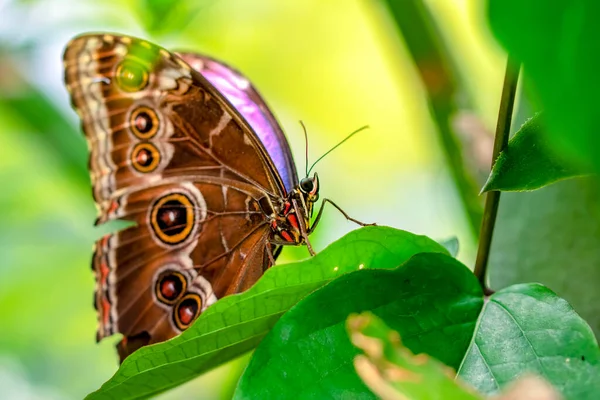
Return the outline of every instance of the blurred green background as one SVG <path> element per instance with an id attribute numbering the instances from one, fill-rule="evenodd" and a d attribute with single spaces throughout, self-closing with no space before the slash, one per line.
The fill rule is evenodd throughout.
<path id="1" fill-rule="evenodd" d="M 409 47 L 398 33 L 385 2 L 376 0 L 283 1 L 275 0 L 219 0 L 175 2 L 175 11 L 164 7 L 165 1 L 132 1 L 0 0 L 0 203 L 3 209 L 0 226 L 0 397 L 11 399 L 45 399 L 80 398 L 99 387 L 118 368 L 114 346 L 118 337 L 95 344 L 96 318 L 92 303 L 94 280 L 90 268 L 92 242 L 109 228 L 94 228 L 95 211 L 86 169 L 87 151 L 75 113 L 71 111 L 62 81 L 62 51 L 69 38 L 86 31 L 108 31 L 144 37 L 167 48 L 203 52 L 237 67 L 255 83 L 279 118 L 294 151 L 299 171 L 303 169 L 304 138 L 298 120 L 305 122 L 310 137 L 310 157 L 312 161 L 356 128 L 366 124 L 371 126 L 318 164 L 322 195 L 333 199 L 354 217 L 441 239 L 458 236 L 461 247 L 459 258 L 472 266 L 475 244 L 472 226 L 444 154 L 446 144 L 441 140 L 421 76 L 427 76 L 427 66 L 414 64 Z M 491 153 L 491 131 L 495 124 L 505 58 L 486 27 L 484 6 L 477 0 L 424 0 L 430 26 L 452 56 L 452 66 L 460 75 L 460 84 L 451 95 L 458 105 L 451 122 L 463 150 L 464 161 L 474 170 L 486 171 Z M 228 398 L 247 359 L 242 358 L 162 396 L 166 398 Z M 312 239 L 317 251 L 356 227 L 330 208 Z M 284 249 L 280 263 L 309 255 L 305 248 Z M 418 0 L 394 1 L 397 10 Z"/>

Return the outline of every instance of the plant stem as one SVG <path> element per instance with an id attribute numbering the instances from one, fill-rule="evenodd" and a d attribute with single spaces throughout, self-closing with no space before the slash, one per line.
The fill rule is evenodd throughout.
<path id="1" fill-rule="evenodd" d="M 452 128 L 451 119 L 463 108 L 470 108 L 470 102 L 458 104 L 458 88 L 462 86 L 460 70 L 452 58 L 451 53 L 440 39 L 441 34 L 435 20 L 422 0 L 405 1 L 389 0 L 384 0 L 390 14 L 396 25 L 399 34 L 409 51 L 426 90 L 433 121 L 437 126 L 436 133 L 447 163 L 450 175 L 456 186 L 457 192 L 461 199 L 468 219 L 470 233 L 475 241 L 482 218 L 482 204 L 478 195 L 478 186 L 475 174 L 464 163 L 465 156 L 462 144 Z"/>
<path id="2" fill-rule="evenodd" d="M 508 143 L 518 80 L 520 65 L 512 59 L 509 54 L 507 63 L 495 135 L 492 163 L 492 168 L 501 151 L 505 149 Z M 480 231 L 478 251 L 475 264 L 474 273 L 478 280 L 485 294 L 489 294 L 493 293 L 488 287 L 486 281 L 486 275 L 493 233 L 496 220 L 501 191 L 491 191 L 486 194 L 486 198 L 483 217 Z"/>

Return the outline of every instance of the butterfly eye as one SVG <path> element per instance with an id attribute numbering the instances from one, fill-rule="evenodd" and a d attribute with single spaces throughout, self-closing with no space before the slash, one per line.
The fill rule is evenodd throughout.
<path id="1" fill-rule="evenodd" d="M 187 282 L 185 278 L 181 273 L 174 271 L 167 271 L 160 275 L 156 282 L 155 292 L 158 299 L 165 304 L 174 304 L 186 290 Z"/>
<path id="2" fill-rule="evenodd" d="M 130 125 L 132 133 L 137 137 L 141 139 L 150 139 L 156 134 L 159 128 L 159 120 L 157 114 L 151 108 L 143 106 L 137 108 L 131 113 L 130 120 Z"/>
<path id="3" fill-rule="evenodd" d="M 300 186 L 303 192 L 308 193 L 310 193 L 314 188 L 313 180 L 312 179 L 307 177 L 308 178 L 303 178 L 300 183 Z"/>
<path id="4" fill-rule="evenodd" d="M 138 143 L 134 148 L 131 155 L 131 162 L 133 167 L 139 172 L 145 173 L 154 171 L 160 163 L 160 153 L 152 144 L 148 143 Z"/>
<path id="5" fill-rule="evenodd" d="M 141 65 L 135 62 L 125 60 L 118 65 L 115 72 L 115 76 L 117 84 L 123 91 L 129 92 L 133 92 L 141 90 L 147 86 L 149 78 L 148 71 Z"/>
<path id="6" fill-rule="evenodd" d="M 190 293 L 185 296 L 179 302 L 175 307 L 174 312 L 174 318 L 176 326 L 181 330 L 184 330 L 190 326 L 192 322 L 196 319 L 200 312 L 202 307 L 202 301 L 199 295 L 194 293 Z"/>
<path id="7" fill-rule="evenodd" d="M 194 226 L 195 218 L 195 208 L 189 198 L 183 194 L 179 193 L 171 193 L 159 199 L 152 208 L 151 217 L 151 225 L 158 238 L 164 243 L 173 245 L 183 242 L 190 234 Z"/>

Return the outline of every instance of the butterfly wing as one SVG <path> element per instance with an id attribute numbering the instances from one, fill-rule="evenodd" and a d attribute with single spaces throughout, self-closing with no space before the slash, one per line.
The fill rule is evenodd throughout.
<path id="1" fill-rule="evenodd" d="M 65 79 L 74 107 L 80 116 L 90 151 L 90 170 L 99 223 L 114 219 L 134 221 L 135 226 L 107 236 L 97 242 L 92 264 L 97 280 L 95 301 L 99 317 L 98 340 L 119 331 L 125 337 L 120 349 L 122 358 L 141 345 L 165 340 L 181 332 L 209 305 L 222 296 L 249 288 L 269 265 L 267 215 L 273 211 L 273 202 L 285 195 L 285 186 L 264 146 L 245 120 L 223 96 L 201 75 L 178 57 L 159 47 L 139 39 L 109 35 L 85 35 L 74 39 L 65 50 Z"/>
<path id="2" fill-rule="evenodd" d="M 264 99 L 246 77 L 233 68 L 219 61 L 204 55 L 189 53 L 179 53 L 177 54 L 193 68 L 201 73 L 212 85 L 216 87 L 239 112 L 250 125 L 265 147 L 282 178 L 286 189 L 289 193 L 298 182 L 294 160 L 288 142 L 275 117 L 271 112 Z"/>

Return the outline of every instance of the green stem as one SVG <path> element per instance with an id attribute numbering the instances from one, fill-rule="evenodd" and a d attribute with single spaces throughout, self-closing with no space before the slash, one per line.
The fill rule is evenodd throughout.
<path id="1" fill-rule="evenodd" d="M 492 168 L 501 151 L 505 149 L 508 143 L 514 106 L 515 97 L 519 75 L 520 65 L 512 59 L 509 54 L 507 63 L 495 136 L 492 163 Z M 491 191 L 486 194 L 486 198 L 483 217 L 480 231 L 478 251 L 475 264 L 474 273 L 480 283 L 482 288 L 487 295 L 493 293 L 488 287 L 486 281 L 486 275 L 491 245 L 497 214 L 501 191 Z"/>
<path id="2" fill-rule="evenodd" d="M 451 175 L 463 204 L 469 224 L 470 232 L 476 239 L 482 216 L 481 202 L 478 196 L 478 186 L 473 172 L 468 169 L 464 163 L 463 149 L 460 141 L 453 131 L 451 120 L 464 105 L 459 106 L 456 100 L 458 96 L 458 88 L 462 86 L 459 71 L 452 59 L 451 54 L 440 39 L 441 35 L 433 17 L 422 0 L 399 1 L 395 0 L 384 0 L 400 34 L 409 51 L 426 90 L 434 123 L 438 126 L 436 132 Z"/>

